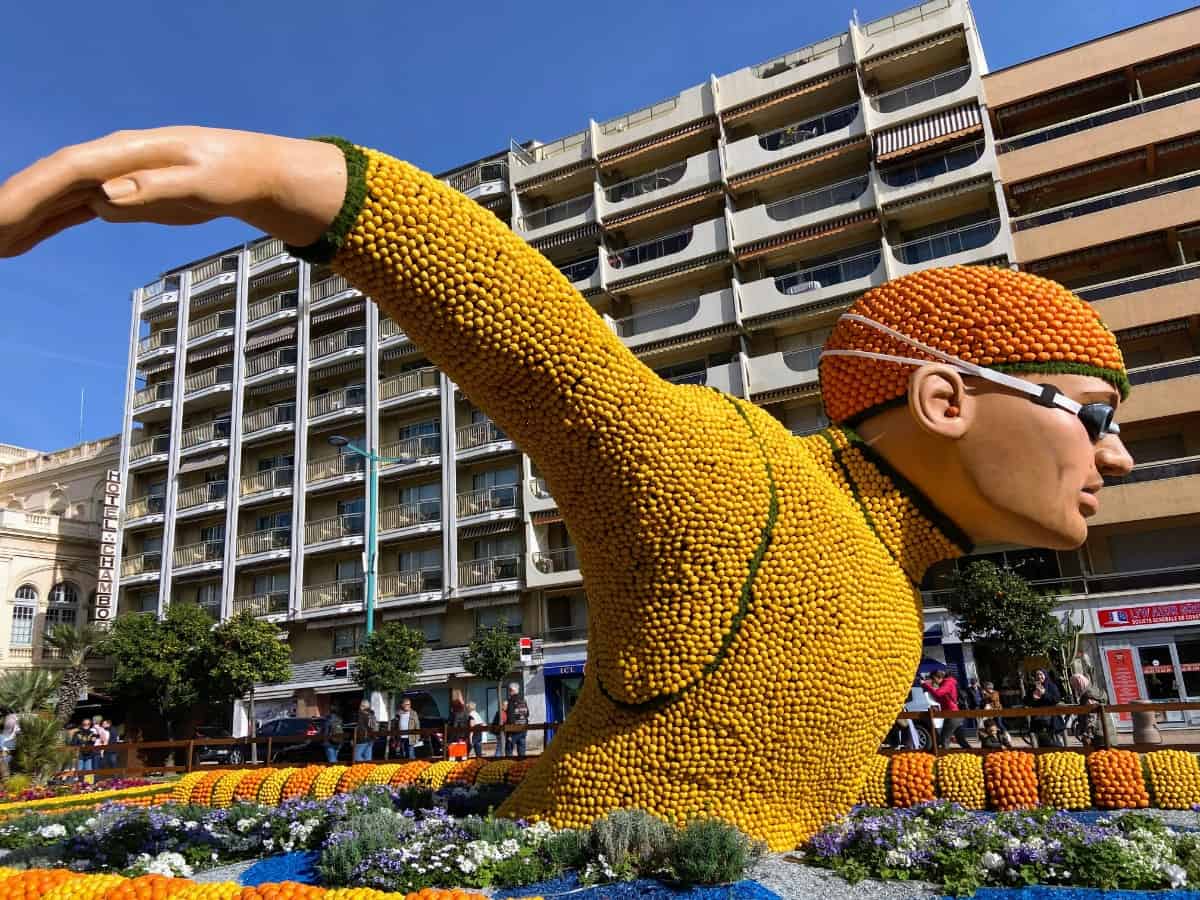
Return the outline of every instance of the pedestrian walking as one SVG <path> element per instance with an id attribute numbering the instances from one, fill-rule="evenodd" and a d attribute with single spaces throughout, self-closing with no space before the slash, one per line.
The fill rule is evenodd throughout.
<path id="1" fill-rule="evenodd" d="M 372 762 L 373 738 L 374 733 L 378 728 L 378 723 L 369 701 L 364 699 L 360 703 L 355 732 L 354 762 Z"/>
<path id="2" fill-rule="evenodd" d="M 1084 747 L 1107 747 L 1101 712 L 1091 712 L 1076 717 L 1072 732 Z M 1095 684 L 1083 673 L 1075 673 L 1069 680 L 1079 705 L 1103 705 L 1108 703 L 1107 693 Z M 1115 735 L 1117 730 L 1109 713 L 1105 713 L 1109 718 L 1109 734 Z"/>
<path id="3" fill-rule="evenodd" d="M 412 709 L 411 699 L 406 697 L 402 699 L 393 721 L 393 730 L 398 732 L 395 743 L 395 751 L 398 758 L 415 759 L 415 745 L 419 739 L 419 731 L 421 727 L 420 719 L 416 711 Z M 406 732 L 414 732 L 418 734 L 411 734 Z"/>
<path id="4" fill-rule="evenodd" d="M 0 726 L 0 779 L 7 780 L 11 773 L 11 763 L 12 755 L 15 749 L 15 743 L 20 730 L 19 717 L 11 712 L 4 717 L 2 726 Z"/>
<path id="5" fill-rule="evenodd" d="M 508 737 L 507 756 L 513 756 L 515 750 L 518 757 L 523 759 L 526 754 L 526 746 L 527 728 L 529 721 L 529 707 L 520 692 L 520 686 L 514 681 L 508 685 L 508 698 L 506 708 L 506 730 Z"/>
<path id="6" fill-rule="evenodd" d="M 470 724 L 470 718 L 462 692 L 456 689 L 451 692 L 450 707 L 450 716 L 447 724 L 448 726 L 447 739 L 449 743 L 463 742 L 469 746 L 470 735 L 468 731 Z"/>
<path id="7" fill-rule="evenodd" d="M 482 741 L 483 741 L 481 728 L 485 725 L 484 720 L 477 710 L 477 704 L 472 701 L 466 704 L 468 716 L 468 724 L 471 730 L 469 743 L 477 759 L 482 757 Z"/>
<path id="8" fill-rule="evenodd" d="M 114 746 L 120 742 L 120 738 L 117 728 L 110 719 L 106 718 L 101 721 L 101 727 L 107 732 L 108 736 L 106 743 L 107 748 L 104 753 L 103 768 L 110 769 L 114 769 L 118 768 L 120 763 L 118 749 Z"/>
<path id="9" fill-rule="evenodd" d="M 90 718 L 85 718 L 70 739 L 69 745 L 77 749 L 78 757 L 79 780 L 82 781 L 89 776 L 82 774 L 96 769 L 96 752 L 95 748 L 98 736 Z"/>
<path id="10" fill-rule="evenodd" d="M 337 711 L 332 709 L 325 722 L 323 747 L 327 763 L 333 764 L 337 762 L 340 746 L 343 739 L 344 723 L 342 718 Z"/>
<path id="11" fill-rule="evenodd" d="M 958 696 L 958 687 L 956 679 L 944 670 L 940 669 L 933 672 L 929 679 L 922 681 L 922 686 L 934 699 L 945 713 L 959 711 Z M 947 747 L 952 737 L 963 748 L 970 748 L 964 733 L 962 720 L 957 718 L 944 718 L 939 738 L 940 746 Z"/>

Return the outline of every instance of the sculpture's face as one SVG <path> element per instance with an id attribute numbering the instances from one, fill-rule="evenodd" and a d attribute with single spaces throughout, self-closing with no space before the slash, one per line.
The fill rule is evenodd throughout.
<path id="1" fill-rule="evenodd" d="M 1081 546 L 1087 538 L 1087 519 L 1099 512 L 1104 476 L 1126 474 L 1134 462 L 1117 435 L 1107 435 L 1093 443 L 1079 418 L 1063 409 L 1042 407 L 1016 392 L 985 384 L 974 384 L 972 393 L 976 404 L 971 425 L 958 444 L 965 475 L 990 512 L 987 540 L 1068 550 Z M 1115 389 L 1101 378 L 1078 375 L 1023 375 L 1030 382 L 1052 384 L 1079 403 L 1106 403 L 1116 408 L 1120 398 Z"/>

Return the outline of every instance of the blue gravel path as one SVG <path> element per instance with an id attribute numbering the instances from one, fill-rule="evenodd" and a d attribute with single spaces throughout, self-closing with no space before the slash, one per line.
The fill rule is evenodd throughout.
<path id="1" fill-rule="evenodd" d="M 1200 896 L 1200 891 L 1192 890 L 1141 891 L 1133 890 L 1121 890 L 1105 891 L 1094 888 L 1083 888 L 1035 886 L 1023 888 L 982 888 L 975 893 L 975 900 L 1197 900 Z"/>
<path id="2" fill-rule="evenodd" d="M 316 852 L 292 852 L 269 857 L 256 863 L 246 870 L 238 879 L 239 883 L 244 886 L 255 886 L 265 883 L 276 883 L 284 881 L 291 881 L 315 885 L 320 883 L 314 867 L 321 856 Z"/>
<path id="3" fill-rule="evenodd" d="M 554 880 L 495 892 L 493 898 L 505 898 L 540 896 L 548 900 L 569 896 L 570 900 L 780 900 L 779 895 L 752 881 L 744 881 L 731 885 L 716 887 L 698 887 L 687 889 L 676 889 L 651 880 L 641 880 L 581 889 L 576 875 L 571 873 Z"/>

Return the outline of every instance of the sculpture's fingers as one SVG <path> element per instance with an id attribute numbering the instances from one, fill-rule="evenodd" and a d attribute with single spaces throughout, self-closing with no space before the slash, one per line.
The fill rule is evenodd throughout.
<path id="1" fill-rule="evenodd" d="M 11 243 L 0 243 L 0 257 L 9 257 L 21 255 L 55 234 L 77 225 L 82 224 L 95 218 L 95 213 L 86 206 L 78 206 L 44 220 L 37 228 Z"/>

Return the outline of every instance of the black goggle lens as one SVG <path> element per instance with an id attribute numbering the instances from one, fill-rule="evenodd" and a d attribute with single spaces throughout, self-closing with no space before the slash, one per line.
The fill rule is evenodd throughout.
<path id="1" fill-rule="evenodd" d="M 1082 406 L 1078 415 L 1092 441 L 1097 442 L 1111 432 L 1112 424 L 1115 413 L 1114 409 L 1111 405 L 1102 403 L 1090 403 Z"/>

